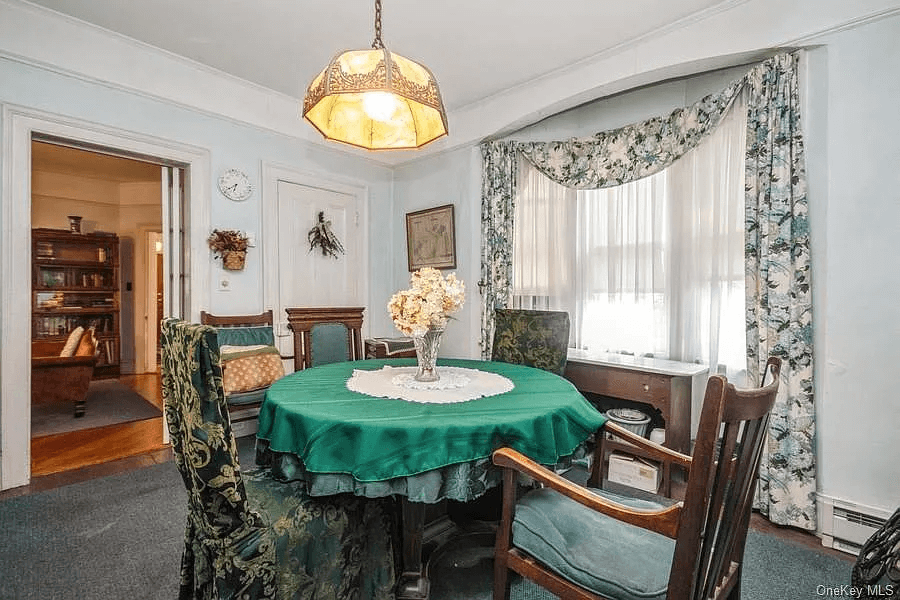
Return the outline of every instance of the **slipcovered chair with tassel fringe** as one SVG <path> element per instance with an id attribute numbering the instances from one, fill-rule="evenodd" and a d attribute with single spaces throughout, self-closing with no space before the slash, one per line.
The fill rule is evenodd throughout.
<path id="1" fill-rule="evenodd" d="M 169 318 L 162 323 L 162 377 L 166 419 L 177 465 L 188 493 L 188 510 L 181 570 L 180 599 L 334 599 L 353 598 L 379 600 L 392 599 L 395 580 L 394 557 L 395 513 L 392 498 L 370 500 L 349 495 L 309 498 L 302 482 L 285 483 L 274 480 L 266 469 L 243 471 L 240 466 L 223 390 L 216 329 Z"/>

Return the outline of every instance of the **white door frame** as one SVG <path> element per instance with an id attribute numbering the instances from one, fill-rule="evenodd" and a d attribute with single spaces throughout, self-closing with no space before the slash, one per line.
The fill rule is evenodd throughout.
<path id="1" fill-rule="evenodd" d="M 285 166 L 263 161 L 261 165 L 262 183 L 261 220 L 262 230 L 259 243 L 263 249 L 264 310 L 272 308 L 275 332 L 276 336 L 289 334 L 285 326 L 279 328 L 279 323 L 286 323 L 286 316 L 280 302 L 279 292 L 280 288 L 278 267 L 279 263 L 277 242 L 278 236 L 278 185 L 280 181 L 341 193 L 355 197 L 361 207 L 359 232 L 362 237 L 360 244 L 363 260 L 360 272 L 362 278 L 361 295 L 368 309 L 369 303 L 369 278 L 370 272 L 369 241 L 369 196 L 368 187 L 364 182 L 350 179 L 337 180 L 298 170 Z M 368 320 L 364 319 L 362 333 L 365 338 L 368 330 Z"/>
<path id="2" fill-rule="evenodd" d="M 144 311 L 142 318 L 144 334 L 142 358 L 138 372 L 151 372 L 156 371 L 158 367 L 156 358 L 157 348 L 155 333 L 158 327 L 157 316 L 157 302 L 155 294 L 151 292 L 156 290 L 158 272 L 157 265 L 157 252 L 153 244 L 157 236 L 162 244 L 161 228 L 157 227 L 140 227 L 142 242 L 145 246 L 144 255 L 146 270 L 144 280 Z"/>
<path id="3" fill-rule="evenodd" d="M 0 305 L 0 490 L 25 485 L 30 481 L 31 297 L 31 146 L 33 134 L 43 134 L 93 146 L 110 148 L 180 164 L 189 169 L 190 229 L 188 239 L 203 239 L 210 226 L 210 158 L 207 150 L 141 134 L 13 105 L 3 105 L 0 115 L 2 184 L 0 191 L 0 297 L 3 301 Z M 190 282 L 208 282 L 210 267 L 204 253 L 191 253 L 185 274 Z M 208 304 L 209 290 L 200 284 L 190 292 L 190 307 L 185 307 L 185 316 L 195 320 L 199 318 L 199 307 Z M 164 239 L 171 239 L 170 232 L 164 231 Z"/>

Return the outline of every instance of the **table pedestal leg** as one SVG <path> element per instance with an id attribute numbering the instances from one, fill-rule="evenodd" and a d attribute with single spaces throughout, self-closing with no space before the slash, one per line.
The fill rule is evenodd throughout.
<path id="1" fill-rule="evenodd" d="M 401 503 L 402 548 L 401 559 L 401 572 L 397 586 L 397 600 L 427 600 L 429 596 L 429 581 L 425 571 L 422 553 L 425 511 L 425 503 L 411 502 L 404 496 Z"/>

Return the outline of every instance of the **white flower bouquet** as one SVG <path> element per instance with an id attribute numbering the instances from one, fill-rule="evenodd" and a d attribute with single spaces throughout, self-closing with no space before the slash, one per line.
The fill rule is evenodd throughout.
<path id="1" fill-rule="evenodd" d="M 463 282 L 457 279 L 455 273 L 449 273 L 445 279 L 437 269 L 426 267 L 411 274 L 411 289 L 400 291 L 393 295 L 388 304 L 388 310 L 395 325 L 399 331 L 408 336 L 422 336 L 430 329 L 436 328 L 443 329 L 451 315 L 461 309 L 465 301 L 465 287 Z"/>

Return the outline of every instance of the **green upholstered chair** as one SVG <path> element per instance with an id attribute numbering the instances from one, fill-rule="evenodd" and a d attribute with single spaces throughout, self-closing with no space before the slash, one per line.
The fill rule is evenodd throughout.
<path id="1" fill-rule="evenodd" d="M 503 513 L 495 547 L 494 600 L 509 599 L 508 568 L 516 571 L 565 600 L 660 600 L 739 599 L 741 568 L 755 484 L 770 413 L 779 386 L 780 358 L 770 358 L 767 368 L 773 378 L 767 386 L 751 390 L 736 390 L 722 375 L 709 378 L 694 453 L 689 457 L 655 444 L 607 421 L 603 428 L 635 445 L 640 455 L 679 465 L 689 471 L 684 499 L 668 506 L 650 501 L 628 500 L 597 489 L 600 455 L 596 453 L 587 487 L 579 486 L 555 474 L 508 447 L 495 451 L 492 461 L 504 468 Z M 516 500 L 514 484 L 517 473 L 527 474 L 545 485 Z"/>
<path id="2" fill-rule="evenodd" d="M 294 335 L 294 367 L 295 371 L 336 362 L 363 360 L 362 329 L 364 307 L 298 307 L 286 309 L 288 324 Z"/>
<path id="3" fill-rule="evenodd" d="M 563 375 L 565 370 L 569 337 L 570 319 L 568 313 L 560 311 L 547 311 L 516 309 L 495 309 L 495 324 L 491 355 L 491 360 L 530 366 Z"/>
<path id="4" fill-rule="evenodd" d="M 169 318 L 162 323 L 162 379 L 166 418 L 176 464 L 188 492 L 188 511 L 181 571 L 180 599 L 271 598 L 351 598 L 392 599 L 395 577 L 393 559 L 395 510 L 392 499 L 371 500 L 345 494 L 311 499 L 302 482 L 285 483 L 274 480 L 267 470 L 241 471 L 223 392 L 216 329 Z"/>

